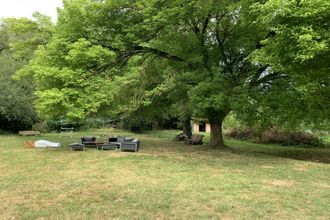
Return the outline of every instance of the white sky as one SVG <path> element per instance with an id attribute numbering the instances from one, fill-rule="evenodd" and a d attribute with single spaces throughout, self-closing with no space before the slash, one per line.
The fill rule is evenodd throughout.
<path id="1" fill-rule="evenodd" d="M 0 0 L 0 18 L 7 17 L 26 17 L 31 18 L 33 13 L 37 11 L 41 13 L 51 17 L 54 22 L 56 21 L 57 15 L 56 8 L 58 7 L 62 7 L 62 0 Z"/>

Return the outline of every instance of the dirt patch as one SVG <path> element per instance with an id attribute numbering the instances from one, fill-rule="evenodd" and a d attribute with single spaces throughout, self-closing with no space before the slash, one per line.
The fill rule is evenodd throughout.
<path id="1" fill-rule="evenodd" d="M 330 184 L 322 183 L 317 183 L 315 184 L 317 188 L 318 187 L 323 188 L 330 189 Z"/>
<path id="2" fill-rule="evenodd" d="M 296 164 L 294 168 L 294 170 L 299 171 L 308 171 L 312 168 L 314 168 L 318 166 L 320 164 L 312 163 L 298 163 L 300 164 Z"/>
<path id="3" fill-rule="evenodd" d="M 287 187 L 291 187 L 295 184 L 294 183 L 293 181 L 285 180 L 277 180 L 279 179 L 275 180 L 268 181 L 265 183 L 275 186 Z"/>
<path id="4" fill-rule="evenodd" d="M 262 167 L 261 165 L 261 168 L 268 169 L 273 169 L 275 167 L 267 165 L 263 165 Z"/>

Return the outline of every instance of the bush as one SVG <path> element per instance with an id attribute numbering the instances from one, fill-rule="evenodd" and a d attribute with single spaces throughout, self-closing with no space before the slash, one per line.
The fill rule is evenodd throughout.
<path id="1" fill-rule="evenodd" d="M 126 118 L 121 121 L 121 126 L 123 129 L 127 129 L 132 131 L 133 132 L 140 132 L 144 130 L 151 130 L 152 128 L 152 124 L 148 121 L 142 118 L 137 118 L 129 117 L 131 118 Z"/>
<path id="2" fill-rule="evenodd" d="M 245 140 L 254 139 L 256 138 L 256 134 L 255 133 L 252 129 L 248 128 L 232 128 L 225 132 L 225 133 L 227 136 L 239 139 Z"/>
<path id="3" fill-rule="evenodd" d="M 282 130 L 276 129 L 269 129 L 260 136 L 257 140 L 258 143 L 275 143 L 285 145 L 296 145 L 309 146 L 314 147 L 323 146 L 322 142 L 318 137 L 311 133 L 303 132 L 287 132 Z"/>
<path id="4" fill-rule="evenodd" d="M 321 139 L 315 135 L 311 133 L 303 132 L 290 132 L 283 130 L 275 128 L 266 130 L 265 132 L 259 133 L 250 128 L 234 128 L 230 129 L 225 133 L 227 136 L 243 140 L 254 140 L 258 143 L 273 144 L 281 144 L 285 146 L 288 145 L 298 145 L 312 147 L 320 147 L 324 146 Z"/>
<path id="5" fill-rule="evenodd" d="M 105 120 L 97 118 L 87 118 L 82 124 L 82 129 L 99 128 L 101 128 L 105 126 Z"/>
<path id="6" fill-rule="evenodd" d="M 37 122 L 39 123 L 35 123 L 32 127 L 32 130 L 42 132 L 40 133 L 45 133 L 50 131 L 49 127 L 48 127 L 46 122 Z"/>

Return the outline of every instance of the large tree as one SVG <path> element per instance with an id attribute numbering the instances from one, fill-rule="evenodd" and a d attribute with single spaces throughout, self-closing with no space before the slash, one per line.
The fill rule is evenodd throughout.
<path id="1" fill-rule="evenodd" d="M 170 102 L 177 105 L 181 103 L 183 107 L 188 109 L 188 115 L 192 114 L 198 117 L 208 119 L 211 125 L 211 145 L 224 146 L 222 135 L 222 122 L 231 111 L 236 111 L 243 117 L 249 114 L 261 116 L 266 112 L 273 115 L 270 120 L 279 118 L 279 110 L 288 109 L 287 100 L 297 100 L 295 106 L 305 105 L 294 84 L 285 72 L 275 71 L 266 63 L 253 62 L 249 55 L 262 46 L 261 42 L 271 34 L 267 27 L 258 23 L 254 14 L 250 13 L 251 6 L 260 1 L 248 0 L 235 1 L 203 0 L 175 0 L 171 1 L 153 0 L 132 1 L 128 0 L 114 1 L 72 0 L 64 2 L 64 7 L 59 13 L 58 22 L 54 36 L 50 43 L 38 51 L 38 56 L 30 65 L 36 80 L 39 99 L 37 109 L 44 117 L 68 117 L 74 119 L 82 119 L 95 112 L 106 109 L 114 114 L 122 114 L 146 107 L 165 94 Z M 285 119 L 296 120 L 288 114 Z M 300 108 L 294 108 L 297 112 Z"/>

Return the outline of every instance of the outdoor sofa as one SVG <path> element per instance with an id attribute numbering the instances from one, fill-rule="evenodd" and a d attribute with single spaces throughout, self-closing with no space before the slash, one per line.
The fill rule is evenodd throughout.
<path id="1" fill-rule="evenodd" d="M 136 139 L 124 137 L 110 137 L 109 139 L 109 143 L 111 144 L 115 144 L 119 147 L 121 151 L 131 151 L 138 152 L 140 147 L 140 141 Z"/>
<path id="2" fill-rule="evenodd" d="M 140 141 L 136 139 L 135 139 L 131 141 L 125 141 L 121 143 L 121 148 L 120 146 L 121 151 L 131 151 L 138 152 L 140 147 Z"/>

